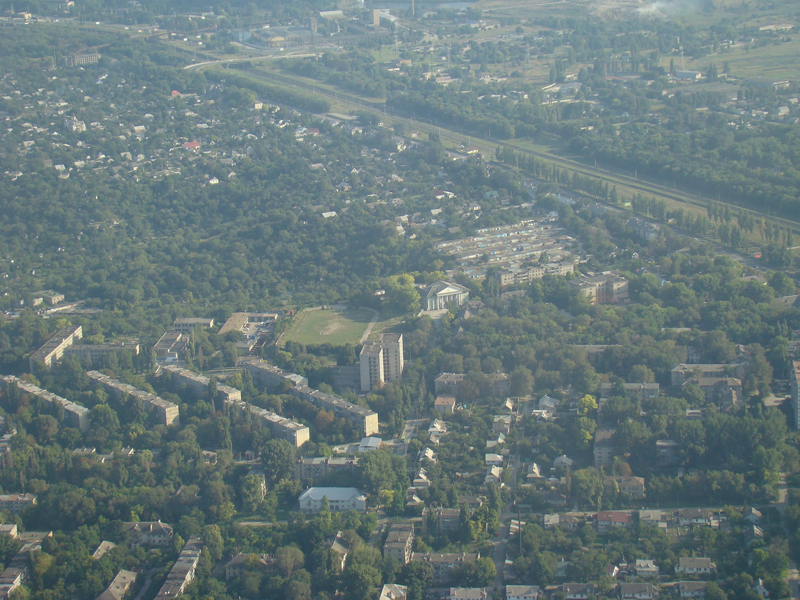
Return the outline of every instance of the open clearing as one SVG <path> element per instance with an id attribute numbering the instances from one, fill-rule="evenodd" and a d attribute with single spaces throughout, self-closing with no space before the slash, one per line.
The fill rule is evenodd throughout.
<path id="1" fill-rule="evenodd" d="M 706 72 L 709 64 L 715 64 L 721 72 L 724 63 L 728 62 L 732 76 L 740 78 L 770 82 L 788 80 L 796 80 L 800 75 L 800 62 L 798 58 L 800 51 L 800 40 L 793 38 L 791 42 L 783 42 L 776 45 L 769 45 L 758 48 L 739 46 L 728 51 L 710 55 L 694 61 L 686 60 L 686 68 Z M 668 68 L 669 57 L 661 63 Z M 675 60 L 676 64 L 680 64 L 679 60 Z"/>
<path id="2" fill-rule="evenodd" d="M 296 322 L 284 338 L 284 342 L 292 341 L 304 344 L 322 344 L 343 345 L 347 343 L 358 344 L 360 339 L 373 315 L 372 311 L 365 309 L 347 309 L 341 310 L 321 309 L 306 311 L 297 316 Z"/>

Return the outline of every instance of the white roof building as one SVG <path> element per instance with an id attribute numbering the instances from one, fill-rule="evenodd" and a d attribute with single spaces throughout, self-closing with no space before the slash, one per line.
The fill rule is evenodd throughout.
<path id="1" fill-rule="evenodd" d="M 342 512 L 352 510 L 363 512 L 366 510 L 366 496 L 355 488 L 349 487 L 311 487 L 301 494 L 299 498 L 299 507 L 301 512 L 308 513 L 316 513 L 320 511 L 322 507 L 323 499 L 327 499 L 328 504 L 331 512 Z"/>

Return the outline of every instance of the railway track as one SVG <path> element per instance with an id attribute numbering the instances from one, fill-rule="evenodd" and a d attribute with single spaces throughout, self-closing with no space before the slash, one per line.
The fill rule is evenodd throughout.
<path id="1" fill-rule="evenodd" d="M 247 67 L 242 70 L 260 78 L 300 89 L 360 108 L 367 108 L 410 123 L 429 133 L 438 133 L 442 139 L 461 144 L 471 139 L 481 139 L 485 143 L 508 148 L 521 153 L 532 156 L 583 175 L 596 178 L 614 185 L 623 185 L 644 194 L 657 195 L 678 202 L 691 205 L 705 210 L 709 201 L 718 202 L 712 199 L 680 192 L 662 185 L 626 175 L 607 169 L 593 168 L 581 162 L 526 148 L 501 140 L 477 138 L 463 134 L 423 121 L 395 113 L 383 103 L 364 99 L 350 93 L 334 91 L 280 74 Z M 765 218 L 795 233 L 800 233 L 800 222 L 772 215 L 766 215 L 757 211 L 731 203 L 720 203 L 758 218 Z"/>

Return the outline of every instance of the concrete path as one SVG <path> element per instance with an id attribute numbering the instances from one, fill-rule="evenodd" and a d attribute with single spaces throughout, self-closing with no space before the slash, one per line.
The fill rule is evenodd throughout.
<path id="1" fill-rule="evenodd" d="M 380 312 L 373 309 L 368 309 L 373 311 L 373 316 L 360 339 L 360 343 L 362 344 L 366 342 L 372 330 L 380 315 Z"/>

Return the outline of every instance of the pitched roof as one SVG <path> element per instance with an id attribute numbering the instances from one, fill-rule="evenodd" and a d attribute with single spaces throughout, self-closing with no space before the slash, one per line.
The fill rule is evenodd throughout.
<path id="1" fill-rule="evenodd" d="M 365 498 L 361 492 L 355 488 L 349 487 L 311 487 L 301 494 L 299 498 L 301 501 L 307 498 L 313 500 L 321 500 L 324 496 L 330 501 L 344 501 L 356 497 Z"/>

